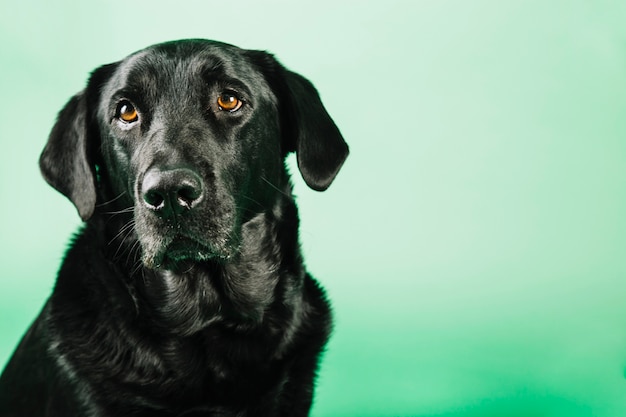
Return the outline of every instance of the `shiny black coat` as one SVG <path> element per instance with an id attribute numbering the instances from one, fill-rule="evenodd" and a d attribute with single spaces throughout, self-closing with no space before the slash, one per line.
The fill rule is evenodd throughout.
<path id="1" fill-rule="evenodd" d="M 0 378 L 0 416 L 305 416 L 310 411 L 318 360 L 331 331 L 331 314 L 324 291 L 304 269 L 298 241 L 298 215 L 284 161 L 287 154 L 296 151 L 300 173 L 311 188 L 322 191 L 331 184 L 349 150 L 309 81 L 283 68 L 271 55 L 210 41 L 188 40 L 155 45 L 93 72 L 86 89 L 72 98 L 61 112 L 39 161 L 45 180 L 71 200 L 85 222 L 67 252 L 50 299 L 18 347 Z"/>

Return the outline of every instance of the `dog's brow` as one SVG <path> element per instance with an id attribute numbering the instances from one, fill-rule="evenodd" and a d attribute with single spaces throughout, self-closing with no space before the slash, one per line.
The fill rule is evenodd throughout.
<path id="1" fill-rule="evenodd" d="M 218 58 L 212 55 L 200 54 L 202 55 L 197 56 L 191 61 L 189 66 L 192 73 L 203 75 L 206 74 L 216 74 L 224 72 L 224 63 Z"/>
<path id="2" fill-rule="evenodd" d="M 151 65 L 151 63 L 147 62 L 142 62 L 135 65 L 130 69 L 126 80 L 127 84 L 148 85 L 152 83 L 158 79 L 159 75 L 155 65 Z"/>
<path id="3" fill-rule="evenodd" d="M 113 101 L 117 101 L 121 99 L 128 99 L 136 103 L 140 100 L 143 100 L 143 95 L 141 92 L 142 90 L 134 87 L 131 85 L 126 86 L 126 87 L 116 90 L 111 97 Z"/>

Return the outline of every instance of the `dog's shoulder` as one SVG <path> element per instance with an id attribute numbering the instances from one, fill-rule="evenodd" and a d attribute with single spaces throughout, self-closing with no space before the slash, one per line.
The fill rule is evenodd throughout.
<path id="1" fill-rule="evenodd" d="M 50 335 L 49 320 L 50 302 L 47 302 L 42 311 L 25 334 L 5 368 L 0 380 L 0 416 L 8 417 L 60 415 L 64 413 L 77 414 L 80 407 L 78 396 L 74 395 L 72 385 L 72 375 L 58 371 L 61 365 Z"/>

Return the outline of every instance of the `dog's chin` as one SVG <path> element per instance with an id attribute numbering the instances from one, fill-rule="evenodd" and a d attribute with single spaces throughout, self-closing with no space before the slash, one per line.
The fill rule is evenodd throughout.
<path id="1" fill-rule="evenodd" d="M 183 272 L 192 268 L 199 263 L 210 261 L 224 262 L 229 259 L 232 255 L 229 251 L 217 248 L 190 238 L 178 236 L 168 241 L 160 241 L 155 244 L 142 244 L 143 252 L 142 260 L 145 267 L 156 270 L 168 270 L 178 272 Z"/>

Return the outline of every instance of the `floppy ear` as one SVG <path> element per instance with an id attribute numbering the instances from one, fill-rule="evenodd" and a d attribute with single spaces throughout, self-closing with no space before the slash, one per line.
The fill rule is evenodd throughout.
<path id="1" fill-rule="evenodd" d="M 53 187 L 71 200 L 76 207 L 82 220 L 85 221 L 91 217 L 95 209 L 97 196 L 96 158 L 91 150 L 99 147 L 99 135 L 96 128 L 90 127 L 90 114 L 91 110 L 99 100 L 100 93 L 106 81 L 111 77 L 118 66 L 119 62 L 101 66 L 93 71 L 85 89 L 71 98 L 60 112 L 39 160 L 40 169 L 45 180 Z"/>
<path id="2" fill-rule="evenodd" d="M 307 185 L 314 190 L 323 191 L 329 187 L 343 164 L 349 153 L 348 147 L 339 130 L 327 112 L 323 105 L 316 89 L 307 79 L 295 73 L 288 71 L 284 71 L 284 75 L 286 84 L 287 96 L 282 98 L 286 103 L 281 104 L 288 106 L 287 113 L 290 118 L 287 124 L 290 128 L 290 136 L 287 140 L 287 151 L 295 151 L 299 169 Z"/>
<path id="3" fill-rule="evenodd" d="M 95 165 L 91 162 L 88 154 L 87 113 L 86 92 L 81 92 L 70 99 L 59 114 L 56 122 L 49 136 L 48 141 L 39 159 L 40 168 L 43 176 L 50 185 L 70 199 L 76 207 L 82 220 L 86 220 L 91 217 L 95 208 L 96 200 L 96 186 Z"/>
<path id="4" fill-rule="evenodd" d="M 315 87 L 305 78 L 293 72 L 287 70 L 270 54 L 264 51 L 248 50 L 252 62 L 261 70 L 277 97 L 283 130 L 283 144 L 285 153 L 296 152 L 299 170 L 308 186 L 316 191 L 324 191 L 329 187 L 343 164 L 349 153 L 348 147 L 339 130 L 325 109 Z"/>

